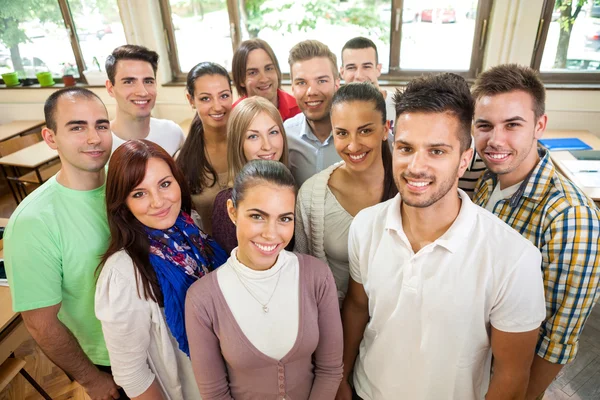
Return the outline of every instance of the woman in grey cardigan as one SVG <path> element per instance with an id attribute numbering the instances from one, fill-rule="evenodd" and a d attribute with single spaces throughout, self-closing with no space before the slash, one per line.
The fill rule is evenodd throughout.
<path id="1" fill-rule="evenodd" d="M 391 152 L 387 143 L 389 127 L 386 118 L 386 109 L 385 100 L 377 88 L 368 82 L 347 84 L 336 92 L 332 101 L 331 115 L 334 145 L 342 160 L 310 178 L 301 186 L 296 207 L 295 251 L 314 256 L 328 264 L 335 278 L 340 305 L 347 290 L 349 275 L 348 248 L 348 232 L 354 216 L 361 210 L 392 198 L 398 193 L 393 180 Z"/>

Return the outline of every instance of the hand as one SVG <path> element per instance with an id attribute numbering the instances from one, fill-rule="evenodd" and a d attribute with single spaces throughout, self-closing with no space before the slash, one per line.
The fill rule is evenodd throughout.
<path id="1" fill-rule="evenodd" d="M 336 395 L 335 400 L 352 400 L 352 389 L 350 385 L 346 379 L 343 379 L 339 387 Z"/>
<path id="2" fill-rule="evenodd" d="M 119 388 L 114 381 L 112 375 L 99 371 L 97 375 L 90 379 L 88 383 L 82 385 L 91 400 L 106 400 L 119 399 L 120 396 L 118 392 Z"/>

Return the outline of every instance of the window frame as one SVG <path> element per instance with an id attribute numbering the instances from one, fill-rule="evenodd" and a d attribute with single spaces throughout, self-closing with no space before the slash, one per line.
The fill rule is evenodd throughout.
<path id="1" fill-rule="evenodd" d="M 79 77 L 75 79 L 77 84 L 89 85 L 83 73 L 86 69 L 85 66 L 83 54 L 78 38 L 75 24 L 68 0 L 56 0 L 58 4 L 65 28 L 68 33 L 69 39 L 79 74 Z M 7 89 L 36 89 L 41 87 L 38 85 L 24 87 L 20 86 L 10 87 Z M 64 83 L 62 77 L 54 78 L 54 81 L 59 85 Z M 4 82 L 0 76 L 0 84 L 4 85 Z"/>
<path id="2" fill-rule="evenodd" d="M 443 70 L 403 70 L 399 69 L 400 61 L 400 49 L 402 33 L 402 13 L 404 0 L 390 0 L 392 7 L 390 23 L 390 60 L 389 71 L 381 75 L 379 81 L 392 85 L 401 85 L 413 78 L 426 74 L 436 74 Z M 470 66 L 467 71 L 450 71 L 458 74 L 469 80 L 474 80 L 481 70 L 483 65 L 484 52 L 487 41 L 490 17 L 492 8 L 493 0 L 478 0 L 477 13 Z M 172 72 L 172 85 L 186 81 L 187 72 L 183 72 L 180 67 L 174 30 L 171 15 L 170 0 L 159 0 L 165 40 L 169 55 L 169 61 Z M 229 17 L 232 41 L 232 50 L 234 53 L 241 42 L 241 31 L 239 13 L 239 0 L 227 0 L 227 5 Z M 285 73 L 281 75 L 283 81 L 290 81 L 289 73 Z"/>
<path id="3" fill-rule="evenodd" d="M 587 84 L 600 84 L 600 71 L 596 72 L 542 72 L 540 69 L 546 42 L 550 26 L 553 11 L 556 0 L 544 0 L 540 18 L 530 66 L 534 69 L 539 72 L 540 76 L 544 83 L 560 85 L 565 85 L 574 84 L 578 85 Z"/>

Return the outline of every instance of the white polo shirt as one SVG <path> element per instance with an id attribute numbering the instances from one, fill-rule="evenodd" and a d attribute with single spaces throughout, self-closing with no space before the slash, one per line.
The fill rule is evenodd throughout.
<path id="1" fill-rule="evenodd" d="M 459 190 L 462 203 L 458 217 L 444 235 L 415 254 L 403 230 L 399 195 L 388 201 L 361 211 L 355 218 L 350 228 L 349 241 L 350 276 L 357 282 L 362 284 L 369 299 L 370 320 L 365 330 L 354 372 L 354 382 L 358 395 L 366 400 L 400 399 L 423 400 L 453 399 L 458 400 L 483 399 L 490 382 L 491 347 L 490 336 L 491 326 L 505 332 L 525 332 L 537 329 L 545 317 L 545 307 L 540 252 L 527 240 L 491 213 L 473 204 L 465 192 Z"/>
<path id="2" fill-rule="evenodd" d="M 300 113 L 295 116 L 285 121 L 284 126 L 288 141 L 289 151 L 290 169 L 296 181 L 297 186 L 301 187 L 304 182 L 309 178 L 328 167 L 341 160 L 341 158 L 337 152 L 334 145 L 332 134 L 322 143 L 313 133 L 303 113 Z"/>

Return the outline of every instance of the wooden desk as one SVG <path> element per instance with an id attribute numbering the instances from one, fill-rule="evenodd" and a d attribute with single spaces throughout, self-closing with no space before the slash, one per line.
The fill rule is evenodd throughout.
<path id="1" fill-rule="evenodd" d="M 42 127 L 46 122 L 42 120 L 19 120 L 17 121 L 13 121 L 9 123 L 0 125 L 0 141 L 4 141 L 13 137 L 21 135 L 38 128 Z"/>
<path id="2" fill-rule="evenodd" d="M 0 158 L 0 165 L 19 167 L 34 169 L 55 159 L 58 158 L 58 154 L 56 150 L 51 149 L 44 141 L 41 141 L 4 157 Z"/>
<path id="3" fill-rule="evenodd" d="M 562 161 L 573 160 L 577 160 L 569 151 L 551 151 L 550 156 L 553 162 L 563 175 L 565 176 L 573 182 L 589 197 L 597 203 L 600 203 L 600 187 L 584 187 L 562 162 Z M 600 150 L 600 138 L 588 131 L 582 130 L 550 130 L 545 132 L 542 138 L 578 138 L 588 144 L 595 150 Z"/>

